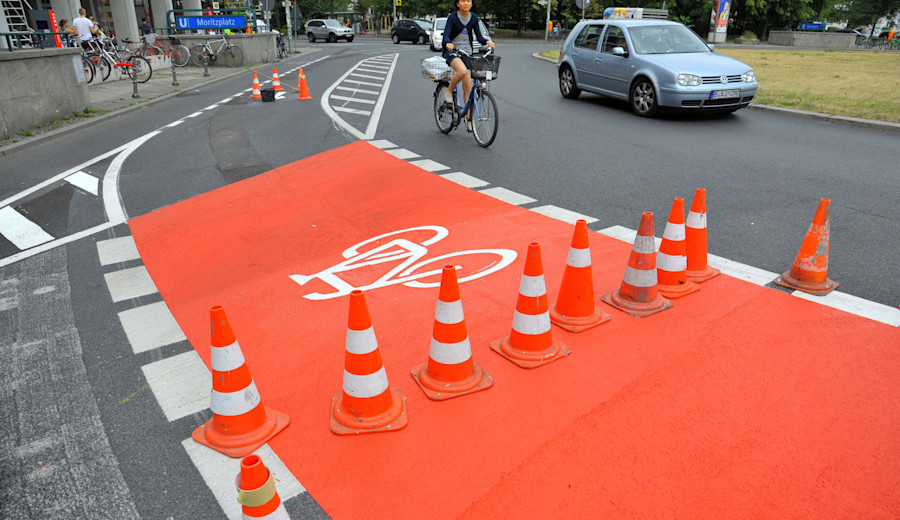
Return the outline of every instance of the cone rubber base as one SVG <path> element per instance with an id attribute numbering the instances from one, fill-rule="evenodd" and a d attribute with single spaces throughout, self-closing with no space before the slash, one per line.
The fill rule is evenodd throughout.
<path id="1" fill-rule="evenodd" d="M 394 402 L 388 411 L 378 416 L 362 419 L 351 415 L 343 411 L 342 400 L 343 393 L 336 394 L 333 398 L 330 423 L 332 432 L 339 435 L 352 435 L 393 431 L 402 429 L 407 426 L 408 422 L 406 399 L 401 389 L 392 388 L 391 393 Z"/>
<path id="2" fill-rule="evenodd" d="M 552 323 L 570 332 L 577 333 L 605 323 L 611 319 L 609 315 L 602 312 L 599 307 L 595 307 L 593 315 L 580 317 L 568 316 L 559 312 L 554 308 L 550 309 L 550 318 Z"/>
<path id="3" fill-rule="evenodd" d="M 776 284 L 791 289 L 793 289 L 819 296 L 823 296 L 828 294 L 838 287 L 839 283 L 827 278 L 824 284 L 811 284 L 800 281 L 790 276 L 790 271 L 784 273 L 773 281 Z"/>
<path id="4" fill-rule="evenodd" d="M 702 270 L 694 271 L 688 270 L 686 273 L 688 279 L 694 282 L 699 283 L 706 281 L 716 276 L 722 272 L 719 269 L 713 268 L 707 265 L 706 269 Z"/>
<path id="5" fill-rule="evenodd" d="M 199 443 L 233 458 L 242 458 L 250 454 L 288 426 L 290 420 L 287 415 L 264 406 L 266 413 L 266 419 L 263 425 L 255 431 L 241 435 L 227 435 L 215 430 L 212 425 L 215 418 L 208 420 L 204 425 L 197 428 L 192 432 L 192 438 Z"/>
<path id="6" fill-rule="evenodd" d="M 449 383 L 432 378 L 427 373 L 427 363 L 416 366 L 411 370 L 411 374 L 427 397 L 433 400 L 444 400 L 488 389 L 493 385 L 493 378 L 477 364 L 473 362 L 473 373 L 463 381 Z"/>
<path id="7" fill-rule="evenodd" d="M 490 342 L 490 348 L 502 356 L 521 367 L 530 369 L 545 365 L 569 355 L 572 351 L 553 337 L 550 349 L 536 352 L 516 350 L 509 342 L 509 337 Z"/>
<path id="8" fill-rule="evenodd" d="M 672 307 L 672 302 L 665 298 L 660 296 L 656 301 L 648 303 L 636 302 L 632 302 L 624 299 L 619 296 L 619 290 L 601 297 L 601 300 L 608 304 L 621 310 L 634 317 L 645 317 Z"/>
<path id="9" fill-rule="evenodd" d="M 691 294 L 700 290 L 700 286 L 692 281 L 688 280 L 687 284 L 673 286 L 657 284 L 658 292 L 664 297 L 673 299 L 682 297 Z"/>

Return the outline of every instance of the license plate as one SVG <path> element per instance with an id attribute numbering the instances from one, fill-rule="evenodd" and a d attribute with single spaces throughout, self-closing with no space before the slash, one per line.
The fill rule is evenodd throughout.
<path id="1" fill-rule="evenodd" d="M 710 99 L 736 98 L 739 97 L 741 92 L 740 89 L 731 89 L 727 90 L 712 91 L 710 95 Z"/>

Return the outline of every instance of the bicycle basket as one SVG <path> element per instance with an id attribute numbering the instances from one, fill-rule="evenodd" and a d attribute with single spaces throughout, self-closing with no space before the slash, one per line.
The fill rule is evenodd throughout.
<path id="1" fill-rule="evenodd" d="M 471 76 L 475 79 L 490 81 L 491 80 L 497 79 L 501 56 L 492 55 L 485 56 L 474 56 L 470 58 L 471 68 Z"/>
<path id="2" fill-rule="evenodd" d="M 450 80 L 453 75 L 453 70 L 448 66 L 443 58 L 435 56 L 422 60 L 421 65 L 421 70 L 423 78 L 434 81 L 445 80 Z"/>

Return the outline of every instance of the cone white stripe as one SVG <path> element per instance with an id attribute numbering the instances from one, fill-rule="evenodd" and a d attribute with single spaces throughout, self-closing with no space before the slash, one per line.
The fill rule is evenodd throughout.
<path id="1" fill-rule="evenodd" d="M 663 239 L 666 239 L 674 241 L 681 241 L 685 240 L 685 225 L 668 222 L 665 228 L 663 235 Z"/>
<path id="2" fill-rule="evenodd" d="M 650 254 L 656 252 L 656 248 L 655 244 L 654 237 L 650 236 L 637 235 L 634 242 L 633 249 L 634 252 L 642 254 Z"/>
<path id="3" fill-rule="evenodd" d="M 588 248 L 582 249 L 570 247 L 567 259 L 567 266 L 578 268 L 590 267 L 591 265 L 590 249 Z"/>
<path id="4" fill-rule="evenodd" d="M 438 300 L 435 315 L 435 320 L 440 323 L 450 325 L 460 323 L 464 321 L 464 317 L 461 299 L 454 302 L 445 302 L 441 300 Z"/>
<path id="5" fill-rule="evenodd" d="M 627 266 L 623 279 L 624 282 L 635 287 L 652 287 L 657 285 L 657 273 L 656 269 L 640 270 Z"/>
<path id="6" fill-rule="evenodd" d="M 345 347 L 347 352 L 354 354 L 367 354 L 376 350 L 378 346 L 373 327 L 370 326 L 368 329 L 360 331 L 354 330 L 348 328 L 347 330 Z"/>
<path id="7" fill-rule="evenodd" d="M 682 255 L 669 255 L 661 252 L 657 254 L 657 268 L 664 271 L 671 272 L 678 272 L 685 271 L 687 266 L 686 256 Z"/>
<path id="8" fill-rule="evenodd" d="M 365 375 L 358 375 L 352 374 L 344 370 L 343 387 L 343 391 L 349 395 L 358 398 L 369 398 L 377 396 L 381 394 L 389 388 L 387 375 L 383 365 L 379 370 L 374 373 Z"/>
<path id="9" fill-rule="evenodd" d="M 538 315 L 533 315 L 523 314 L 516 310 L 514 316 L 513 324 L 512 328 L 521 334 L 532 335 L 538 335 L 548 332 L 551 328 L 551 324 L 549 311 Z"/>
<path id="10" fill-rule="evenodd" d="M 213 370 L 222 372 L 234 370 L 240 367 L 244 364 L 245 360 L 237 340 L 233 344 L 223 347 L 211 346 L 211 365 Z"/>
<path id="11" fill-rule="evenodd" d="M 433 360 L 439 363 L 451 365 L 459 364 L 466 361 L 471 358 L 471 349 L 468 337 L 461 342 L 453 343 L 443 343 L 432 338 L 429 357 Z"/>
<path id="12" fill-rule="evenodd" d="M 688 215 L 686 222 L 686 226 L 693 229 L 703 229 L 707 228 L 707 218 L 706 213 L 698 213 L 691 211 Z"/>
<path id="13" fill-rule="evenodd" d="M 543 275 L 535 276 L 522 275 L 519 293 L 524 296 L 529 297 L 538 297 L 546 294 L 546 288 Z"/>
<path id="14" fill-rule="evenodd" d="M 259 393 L 254 382 L 251 380 L 250 384 L 243 389 L 235 392 L 219 392 L 215 390 L 211 390 L 210 405 L 210 409 L 214 414 L 226 416 L 238 416 L 250 412 L 260 404 L 261 400 Z"/>
<path id="15" fill-rule="evenodd" d="M 278 508 L 274 511 L 266 515 L 259 517 L 252 517 L 245 513 L 242 514 L 242 520 L 291 520 L 284 506 L 284 502 L 282 501 Z"/>

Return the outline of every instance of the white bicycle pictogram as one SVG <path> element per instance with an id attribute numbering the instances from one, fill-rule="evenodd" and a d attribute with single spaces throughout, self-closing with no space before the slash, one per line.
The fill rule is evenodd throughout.
<path id="1" fill-rule="evenodd" d="M 290 275 L 291 279 L 302 286 L 315 279 L 321 280 L 334 288 L 335 292 L 326 293 L 314 292 L 302 296 L 311 300 L 324 300 L 349 295 L 351 291 L 358 289 L 364 291 L 399 284 L 414 288 L 432 288 L 440 286 L 440 281 L 422 281 L 422 279 L 440 274 L 444 265 L 456 265 L 457 269 L 473 269 L 472 265 L 464 267 L 452 261 L 461 257 L 476 255 L 490 255 L 498 258 L 459 278 L 458 282 L 462 283 L 489 275 L 508 266 L 517 258 L 516 251 L 505 249 L 479 249 L 459 251 L 424 259 L 429 251 L 427 246 L 434 244 L 447 237 L 450 231 L 440 226 L 420 226 L 383 234 L 358 243 L 343 251 L 342 255 L 346 260 L 313 275 L 294 274 Z M 400 262 L 373 283 L 357 287 L 350 284 L 337 275 L 341 273 L 388 262 Z M 423 232 L 434 232 L 433 236 L 417 242 L 398 237 L 363 252 L 359 251 L 369 245 L 389 237 Z M 418 272 L 424 267 L 437 262 L 440 268 Z"/>

